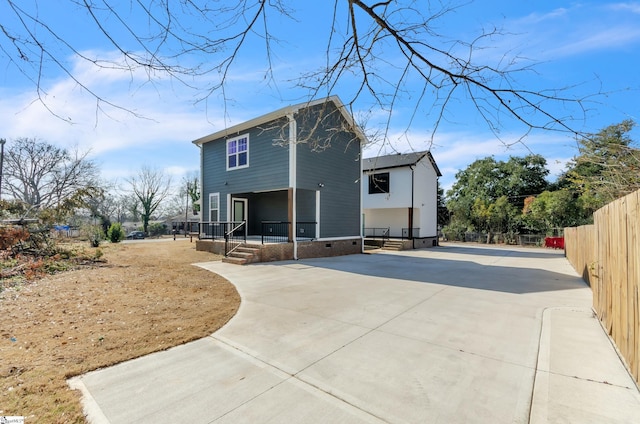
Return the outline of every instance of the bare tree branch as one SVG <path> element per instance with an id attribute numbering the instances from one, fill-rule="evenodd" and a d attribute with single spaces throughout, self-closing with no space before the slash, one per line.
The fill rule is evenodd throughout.
<path id="1" fill-rule="evenodd" d="M 569 107 L 584 115 L 584 98 L 575 98 L 565 94 L 571 87 L 554 90 L 540 90 L 518 86 L 516 77 L 519 73 L 532 71 L 530 66 L 520 66 L 518 59 L 505 56 L 496 64 L 475 61 L 484 43 L 502 34 L 495 29 L 484 32 L 470 41 L 446 39 L 437 29 L 438 21 L 458 8 L 449 4 L 436 8 L 439 3 L 410 0 L 381 1 L 351 0 L 335 0 L 326 6 L 333 8 L 332 21 L 328 26 L 326 58 L 322 69 L 303 73 L 297 84 L 308 91 L 308 101 L 337 93 L 348 97 L 345 102 L 351 111 L 364 105 L 387 113 L 386 135 L 392 126 L 392 112 L 400 105 L 414 107 L 407 128 L 419 118 L 428 119 L 432 128 L 432 138 L 444 120 L 452 119 L 448 112 L 454 100 L 470 103 L 498 138 L 505 119 L 515 120 L 523 126 L 525 135 L 532 130 L 551 130 L 577 134 L 572 125 L 578 116 L 557 114 L 558 107 Z M 73 57 L 98 68 L 129 72 L 133 80 L 142 71 L 148 82 L 169 78 L 197 92 L 198 101 L 205 101 L 218 92 L 225 103 L 229 96 L 229 86 L 235 64 L 257 43 L 262 45 L 264 64 L 260 70 L 268 84 L 278 85 L 274 73 L 276 48 L 280 40 L 276 38 L 271 17 L 278 16 L 294 21 L 293 2 L 284 0 L 239 0 L 220 2 L 153 0 L 132 0 L 124 3 L 111 0 L 67 0 L 66 6 L 73 5 L 77 12 L 86 14 L 96 33 L 119 53 L 114 57 L 85 52 L 74 44 L 39 11 L 37 3 L 4 0 L 12 16 L 0 18 L 0 51 L 34 83 L 39 101 L 55 115 L 66 121 L 71 121 L 49 105 L 43 78 L 50 72 L 62 72 L 85 92 L 96 98 L 98 111 L 103 105 L 139 115 L 98 91 L 75 72 L 68 58 Z M 419 89 L 409 89 L 417 81 Z"/>

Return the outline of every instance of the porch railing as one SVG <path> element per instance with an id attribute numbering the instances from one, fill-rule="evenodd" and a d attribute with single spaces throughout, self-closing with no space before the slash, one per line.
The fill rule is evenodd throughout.
<path id="1" fill-rule="evenodd" d="M 223 239 L 226 232 L 228 223 L 224 222 L 201 222 L 199 230 L 200 239 L 210 239 L 214 240 L 219 239 Z"/>
<path id="2" fill-rule="evenodd" d="M 229 230 L 225 234 L 225 256 L 227 256 L 242 244 L 246 242 L 246 221 L 241 222 L 234 222 L 226 223 L 229 224 Z"/>
<path id="3" fill-rule="evenodd" d="M 390 235 L 390 227 L 372 227 L 368 228 L 364 228 L 364 236 L 367 238 L 385 239 L 389 239 Z"/>
<path id="4" fill-rule="evenodd" d="M 267 243 L 276 243 L 287 242 L 293 239 L 289 235 L 291 224 L 290 222 L 280 221 L 263 221 L 261 225 L 261 234 L 262 244 Z M 316 238 L 316 222 L 297 222 L 295 234 L 298 240 L 312 240 Z"/>
<path id="5" fill-rule="evenodd" d="M 199 236 L 200 239 L 223 240 L 225 241 L 225 257 L 242 243 L 246 242 L 246 221 L 236 221 L 234 222 L 204 222 L 200 223 Z"/>

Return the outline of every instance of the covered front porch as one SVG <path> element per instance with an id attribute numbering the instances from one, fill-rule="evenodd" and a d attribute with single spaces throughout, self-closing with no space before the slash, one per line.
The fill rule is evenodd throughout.
<path id="1" fill-rule="evenodd" d="M 228 251 L 230 245 L 228 240 L 220 239 L 200 239 L 196 241 L 196 250 L 206 251 L 225 256 L 225 261 L 241 264 L 312 258 L 338 256 L 362 253 L 362 238 L 353 238 L 322 240 L 298 239 L 294 242 L 285 241 L 277 242 L 261 242 L 261 237 L 249 236 L 244 240 L 239 241 L 232 250 Z"/>
<path id="2" fill-rule="evenodd" d="M 303 258 L 333 256 L 360 252 L 362 244 L 361 237 L 329 238 L 319 238 L 321 220 L 319 203 L 320 195 L 317 190 L 289 189 L 258 192 L 231 193 L 227 195 L 223 206 L 226 210 L 218 215 L 233 218 L 227 221 L 209 221 L 199 223 L 198 240 L 196 246 L 197 250 L 209 251 L 229 257 L 237 256 L 245 259 L 242 263 L 283 260 Z"/>
<path id="3" fill-rule="evenodd" d="M 270 242 L 293 241 L 295 236 L 305 239 L 314 239 L 319 237 L 320 213 L 318 206 L 318 195 L 317 191 L 288 188 L 277 190 L 253 192 L 228 193 L 221 206 L 226 206 L 226 211 L 220 211 L 219 216 L 227 217 L 218 222 L 213 219 L 201 222 L 200 239 L 221 237 L 224 233 L 233 230 L 235 234 L 241 232 L 248 237 L 260 236 L 262 242 Z M 229 228 L 229 223 L 235 223 L 234 228 Z M 235 228 L 243 222 L 243 228 Z"/>

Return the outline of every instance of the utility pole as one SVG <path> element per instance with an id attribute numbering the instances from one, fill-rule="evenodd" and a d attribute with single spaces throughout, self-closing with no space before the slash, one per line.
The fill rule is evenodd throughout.
<path id="1" fill-rule="evenodd" d="M 4 146 L 6 142 L 6 140 L 4 139 L 0 139 L 0 200 L 1 200 L 2 180 L 3 170 L 4 150 Z"/>
<path id="2" fill-rule="evenodd" d="M 184 228 L 185 234 L 185 239 L 187 236 L 187 230 L 188 218 L 188 214 L 190 190 L 190 184 L 188 181 L 187 183 L 186 199 L 185 218 L 185 224 Z"/>

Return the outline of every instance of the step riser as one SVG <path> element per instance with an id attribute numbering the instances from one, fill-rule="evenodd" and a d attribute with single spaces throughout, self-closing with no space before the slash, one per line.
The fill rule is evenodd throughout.
<path id="1" fill-rule="evenodd" d="M 256 247 L 241 246 L 237 248 L 226 257 L 222 259 L 223 262 L 228 263 L 239 265 L 244 265 L 250 263 L 260 262 L 260 249 Z"/>

